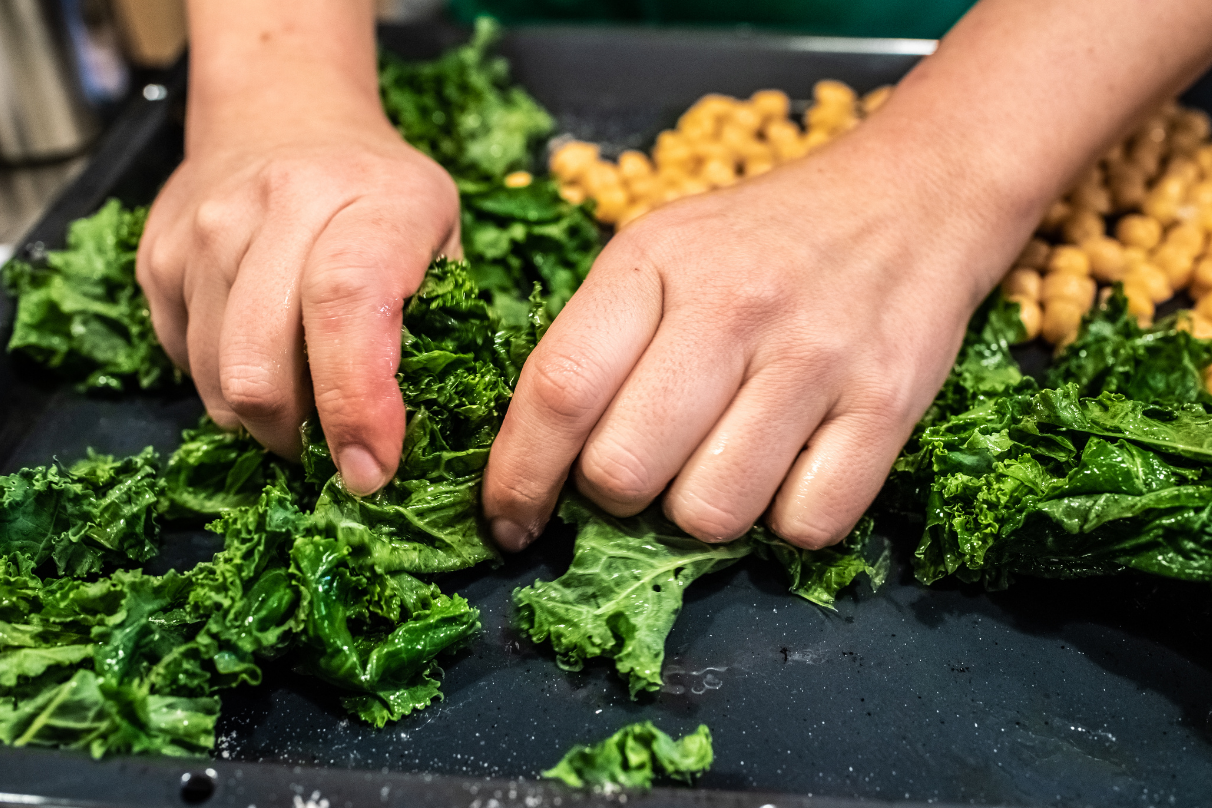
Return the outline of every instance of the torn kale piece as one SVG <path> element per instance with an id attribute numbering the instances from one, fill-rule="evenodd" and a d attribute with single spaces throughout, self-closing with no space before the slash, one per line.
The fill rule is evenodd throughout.
<path id="1" fill-rule="evenodd" d="M 591 746 L 576 745 L 553 767 L 541 773 L 544 778 L 560 780 L 570 787 L 610 791 L 622 788 L 649 789 L 657 777 L 692 784 L 695 778 L 708 770 L 713 762 L 712 736 L 707 725 L 700 725 L 696 731 L 676 741 L 648 720 L 625 726 L 609 737 Z"/>

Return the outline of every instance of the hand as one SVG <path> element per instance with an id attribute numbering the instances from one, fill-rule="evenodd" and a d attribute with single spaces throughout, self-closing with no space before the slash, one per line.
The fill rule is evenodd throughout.
<path id="1" fill-rule="evenodd" d="M 198 109 L 191 100 L 186 156 L 153 205 L 138 255 L 137 276 L 148 297 L 156 331 L 171 359 L 190 374 L 211 416 L 224 428 L 243 426 L 266 447 L 286 457 L 299 456 L 301 423 L 315 408 L 348 489 L 363 495 L 377 490 L 394 474 L 400 456 L 406 416 L 395 377 L 399 363 L 402 304 L 417 288 L 432 258 L 438 253 L 459 256 L 458 195 L 452 180 L 437 164 L 405 143 L 383 115 L 375 93 L 304 93 L 295 97 L 286 81 L 271 98 L 224 99 L 221 110 Z M 294 96 L 285 106 L 275 99 Z"/>
<path id="2" fill-rule="evenodd" d="M 621 516 L 637 513 L 663 493 L 667 517 L 701 541 L 719 542 L 739 538 L 765 513 L 774 532 L 796 545 L 814 550 L 844 538 L 878 492 L 896 455 L 949 372 L 969 318 L 1031 232 L 1034 211 L 1002 202 L 992 184 L 891 136 L 863 132 L 867 124 L 817 155 L 725 190 L 683 200 L 646 215 L 613 239 L 526 364 L 487 467 L 483 505 L 500 545 L 519 550 L 542 531 L 570 468 L 578 488 L 606 511 Z"/>

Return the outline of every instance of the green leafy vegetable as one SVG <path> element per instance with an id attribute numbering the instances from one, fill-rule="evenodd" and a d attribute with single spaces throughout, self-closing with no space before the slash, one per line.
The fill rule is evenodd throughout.
<path id="1" fill-rule="evenodd" d="M 610 790 L 620 788 L 650 789 L 655 777 L 664 777 L 689 784 L 698 776 L 709 769 L 713 761 L 712 736 L 707 725 L 700 725 L 696 731 L 675 741 L 648 720 L 625 726 L 608 738 L 592 746 L 576 745 L 552 768 L 541 773 L 543 777 L 560 780 L 571 787 Z"/>
<path id="2" fill-rule="evenodd" d="M 146 216 L 146 208 L 126 210 L 115 200 L 110 200 L 95 215 L 74 222 L 69 229 L 66 250 L 47 253 L 44 264 L 36 265 L 17 260 L 9 261 L 0 272 L 6 292 L 18 299 L 8 351 L 19 352 L 73 380 L 79 380 L 82 388 L 122 391 L 134 388 L 152 389 L 176 382 L 180 377 L 161 348 L 152 327 L 146 299 L 134 281 L 135 254 Z"/>
<path id="3" fill-rule="evenodd" d="M 380 92 L 384 110 L 406 140 L 436 160 L 458 179 L 498 180 L 511 171 L 530 169 L 534 148 L 554 127 L 550 115 L 519 86 L 509 84 L 509 67 L 506 60 L 489 54 L 499 35 L 499 25 L 487 18 L 479 19 L 471 41 L 430 62 L 408 63 L 387 52 L 380 52 Z"/>
<path id="4" fill-rule="evenodd" d="M 157 553 L 155 507 L 162 485 L 157 478 L 158 462 L 150 448 L 138 455 L 121 460 L 93 453 L 65 471 L 55 466 L 30 468 L 0 478 L 0 553 L 9 555 L 24 572 L 32 572 L 52 560 L 57 574 L 81 577 L 132 562 L 141 564 Z"/>
<path id="5" fill-rule="evenodd" d="M 660 689 L 665 640 L 681 608 L 684 588 L 701 576 L 725 568 L 755 551 L 779 563 L 786 570 L 794 593 L 825 607 L 831 606 L 838 591 L 864 571 L 878 588 L 886 574 L 889 553 L 885 545 L 874 563 L 866 559 L 872 523 L 866 518 L 854 534 L 837 547 L 813 552 L 791 547 L 759 527 L 735 542 L 708 545 L 689 536 L 663 517 L 658 504 L 631 518 L 610 517 L 576 494 L 565 494 L 559 509 L 559 517 L 578 526 L 573 560 L 568 571 L 556 580 L 514 590 L 517 625 L 535 642 L 550 641 L 562 669 L 579 671 L 587 658 L 612 658 L 620 675 L 628 678 L 631 695 Z"/>

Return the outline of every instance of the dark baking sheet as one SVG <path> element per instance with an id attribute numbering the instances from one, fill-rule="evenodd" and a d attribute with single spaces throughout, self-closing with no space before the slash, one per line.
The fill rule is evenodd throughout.
<path id="1" fill-rule="evenodd" d="M 890 583 L 877 594 L 859 584 L 828 613 L 788 595 L 778 575 L 755 561 L 741 564 L 692 586 L 668 644 L 665 691 L 632 703 L 622 682 L 604 665 L 571 675 L 509 628 L 509 593 L 518 585 L 560 574 L 571 555 L 568 533 L 558 528 L 496 571 L 467 571 L 443 580 L 481 609 L 485 635 L 472 649 L 446 661 L 445 701 L 378 732 L 348 718 L 324 685 L 271 667 L 263 685 L 225 694 L 211 801 L 232 805 L 306 804 L 316 789 L 337 808 L 381 795 L 383 803 L 465 804 L 472 808 L 544 804 L 559 792 L 522 790 L 509 799 L 507 785 L 487 784 L 479 802 L 465 778 L 533 778 L 572 744 L 600 738 L 629 721 L 649 717 L 674 734 L 707 722 L 714 734 L 717 758 L 702 787 L 738 791 L 655 792 L 647 801 L 748 805 L 794 804 L 764 792 L 892 801 L 1123 806 L 1207 804 L 1212 793 L 1212 603 L 1207 586 L 1129 576 L 1064 583 L 1024 580 L 1002 594 L 959 585 L 917 586 L 907 568 L 914 526 L 887 525 L 898 545 Z M 519 79 L 556 115 L 564 132 L 621 146 L 643 144 L 704 91 L 744 94 L 773 85 L 803 100 L 820 77 L 842 78 L 862 91 L 900 77 L 929 45 L 902 41 L 833 41 L 764 35 L 613 29 L 541 28 L 513 32 L 503 45 Z M 117 454 L 150 444 L 167 453 L 203 409 L 194 395 L 84 397 L 6 356 L 0 359 L 0 474 L 52 460 L 73 461 L 89 446 Z M 27 239 L 33 250 L 59 246 L 66 221 L 89 212 L 111 191 L 131 203 L 146 202 L 180 157 L 181 73 L 164 101 L 138 101 L 102 146 L 97 160 Z M 73 755 L 0 749 L 0 805 L 46 801 L 140 805 L 181 803 L 180 774 L 208 766 L 144 760 L 95 764 Z M 430 57 L 462 36 L 455 28 L 414 26 L 383 29 L 383 42 L 407 56 Z M 215 551 L 215 538 L 203 533 L 173 534 L 152 569 L 191 564 Z M 456 776 L 430 779 L 378 774 L 383 771 Z M 1037 368 L 1047 355 L 1037 348 L 1024 357 Z M 293 769 L 247 765 L 257 761 L 305 766 Z M 7 325 L 11 303 L 0 298 L 0 317 Z M 1203 101 L 1204 83 L 1189 98 Z"/>

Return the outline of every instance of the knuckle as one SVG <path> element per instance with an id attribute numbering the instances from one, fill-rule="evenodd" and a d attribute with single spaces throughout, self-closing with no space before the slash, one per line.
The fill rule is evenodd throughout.
<path id="1" fill-rule="evenodd" d="M 798 547 L 808 550 L 817 550 L 839 543 L 845 532 L 839 532 L 815 523 L 809 523 L 801 518 L 775 513 L 768 519 L 768 526 L 777 536 Z"/>
<path id="2" fill-rule="evenodd" d="M 196 238 L 204 245 L 219 243 L 238 226 L 240 214 L 234 206 L 225 201 L 216 199 L 209 199 L 200 203 L 195 210 L 193 218 L 193 228 Z"/>
<path id="3" fill-rule="evenodd" d="M 578 470 L 582 481 L 603 497 L 615 503 L 644 506 L 655 497 L 661 486 L 655 485 L 642 458 L 622 444 L 612 441 L 605 445 L 596 442 L 584 449 Z"/>
<path id="4" fill-rule="evenodd" d="M 547 352 L 532 356 L 523 368 L 523 378 L 540 410 L 544 413 L 562 421 L 580 421 L 589 416 L 596 410 L 599 397 L 595 375 L 585 362 L 567 354 Z"/>
<path id="5" fill-rule="evenodd" d="M 224 368 L 220 375 L 220 387 L 223 398 L 234 413 L 242 419 L 263 422 L 279 420 L 289 412 L 290 402 L 285 392 L 273 384 L 260 365 L 241 363 L 236 363 Z"/>
<path id="6" fill-rule="evenodd" d="M 752 527 L 752 522 L 746 522 L 735 512 L 707 501 L 705 498 L 692 493 L 680 492 L 677 496 L 666 496 L 665 505 L 666 516 L 683 530 L 701 541 L 712 543 L 719 543 L 731 541 L 741 536 Z"/>
<path id="7" fill-rule="evenodd" d="M 356 246 L 348 245 L 313 265 L 305 274 L 302 285 L 302 293 L 305 300 L 322 312 L 326 310 L 343 310 L 352 307 L 358 308 L 379 303 L 381 298 L 388 297 L 392 298 L 393 311 L 403 305 L 398 295 L 385 294 L 381 284 L 376 283 L 374 278 L 356 268 L 367 264 L 367 255 Z"/>

